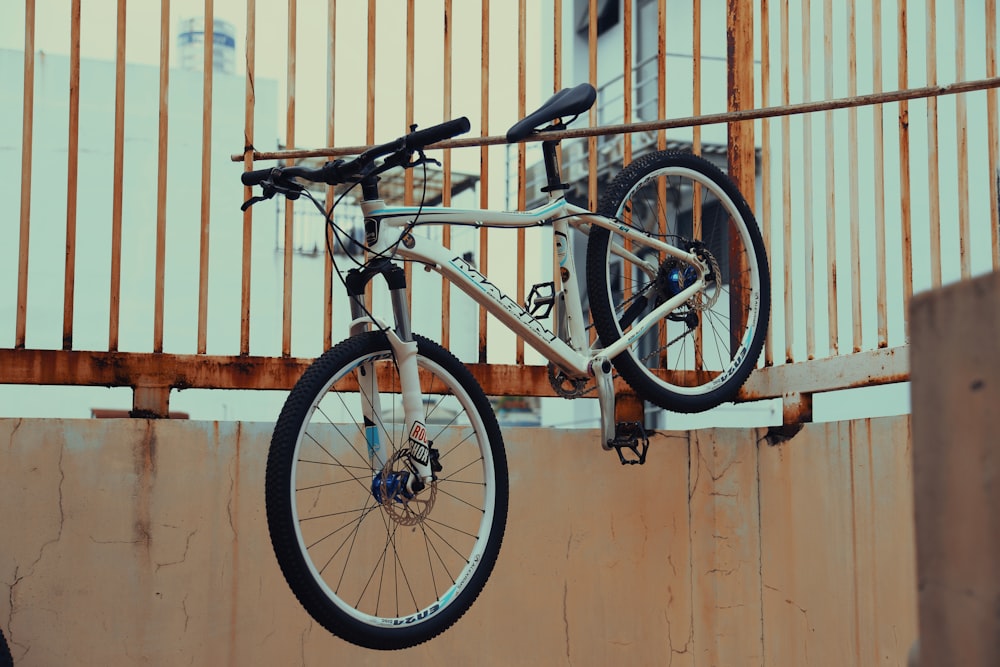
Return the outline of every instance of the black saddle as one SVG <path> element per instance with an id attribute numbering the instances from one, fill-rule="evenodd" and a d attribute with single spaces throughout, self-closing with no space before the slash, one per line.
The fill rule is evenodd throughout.
<path id="1" fill-rule="evenodd" d="M 543 126 L 557 119 L 575 116 L 589 110 L 596 100 L 596 90 L 588 82 L 571 88 L 564 88 L 548 99 L 543 105 L 511 127 L 506 134 L 506 138 L 509 143 L 516 143 L 540 131 Z"/>

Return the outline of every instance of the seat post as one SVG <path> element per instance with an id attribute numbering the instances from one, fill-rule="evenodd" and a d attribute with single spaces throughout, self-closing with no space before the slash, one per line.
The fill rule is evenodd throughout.
<path id="1" fill-rule="evenodd" d="M 547 180 L 547 186 L 541 189 L 544 192 L 550 192 L 558 190 L 564 190 L 568 187 L 562 180 L 557 158 L 557 149 L 559 144 L 559 140 L 542 141 L 543 156 Z"/>

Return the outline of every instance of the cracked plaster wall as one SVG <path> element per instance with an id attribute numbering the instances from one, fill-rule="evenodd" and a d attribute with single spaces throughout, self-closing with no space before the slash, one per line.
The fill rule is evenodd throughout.
<path id="1" fill-rule="evenodd" d="M 646 466 L 623 466 L 600 448 L 593 432 L 511 429 L 505 433 L 511 470 L 511 508 L 506 539 L 494 575 L 474 608 L 443 637 L 407 653 L 407 664 L 552 665 L 849 665 L 902 664 L 916 633 L 908 417 L 808 426 L 791 439 L 773 447 L 759 430 L 723 430 L 655 435 Z M 401 656 L 363 651 L 328 635 L 300 609 L 281 578 L 268 544 L 261 486 L 270 424 L 127 420 L 0 420 L 0 622 L 18 665 L 396 665 Z"/>

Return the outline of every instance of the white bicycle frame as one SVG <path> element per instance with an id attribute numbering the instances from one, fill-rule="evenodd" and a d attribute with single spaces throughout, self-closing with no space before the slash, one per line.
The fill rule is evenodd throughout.
<path id="1" fill-rule="evenodd" d="M 607 450 L 614 435 L 614 394 L 610 361 L 659 321 L 705 286 L 708 267 L 692 254 L 610 218 L 587 211 L 566 201 L 561 195 L 552 195 L 546 204 L 527 211 L 500 211 L 443 207 L 386 206 L 383 200 L 362 201 L 363 218 L 377 221 L 378 237 L 367 247 L 374 256 L 397 257 L 426 265 L 454 284 L 573 380 L 595 377 L 601 413 L 602 445 Z M 588 234 L 593 226 L 604 227 L 636 247 L 648 247 L 696 267 L 698 276 L 696 280 L 632 325 L 630 331 L 606 348 L 589 345 L 576 275 L 571 227 Z M 553 232 L 553 285 L 554 307 L 551 315 L 557 331 L 550 330 L 457 253 L 432 240 L 408 233 L 408 227 L 416 220 L 421 226 L 458 224 L 497 228 L 517 228 L 551 224 Z M 395 354 L 401 380 L 405 426 L 416 451 L 426 451 L 423 406 L 417 373 L 416 342 L 410 340 L 409 317 L 403 298 L 392 298 L 396 331 L 367 314 L 355 318 L 349 327 L 352 336 L 373 326 L 386 331 Z M 643 260 L 620 243 L 612 243 L 612 252 L 634 263 L 653 278 L 660 267 Z M 371 378 L 368 382 L 372 395 L 363 400 L 367 423 L 379 425 L 377 388 Z M 385 463 L 378 444 L 386 441 L 384 434 L 373 433 L 369 437 L 368 447 L 381 464 Z M 418 474 L 427 482 L 431 479 L 430 467 L 417 457 Z"/>

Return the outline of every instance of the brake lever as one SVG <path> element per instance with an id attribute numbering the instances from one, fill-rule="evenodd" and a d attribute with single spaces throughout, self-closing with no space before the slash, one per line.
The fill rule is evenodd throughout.
<path id="1" fill-rule="evenodd" d="M 417 149 L 417 153 L 419 157 L 417 159 L 410 161 L 404 165 L 404 168 L 411 168 L 425 164 L 432 164 L 441 168 L 441 163 L 435 159 L 427 157 L 422 149 Z"/>
<path id="2" fill-rule="evenodd" d="M 241 211 L 245 211 L 249 208 L 257 203 L 273 198 L 276 194 L 280 194 L 291 200 L 295 200 L 299 198 L 304 187 L 294 183 L 278 185 L 271 180 L 267 180 L 260 183 L 262 190 L 262 195 L 252 197 L 246 201 L 241 206 Z"/>

